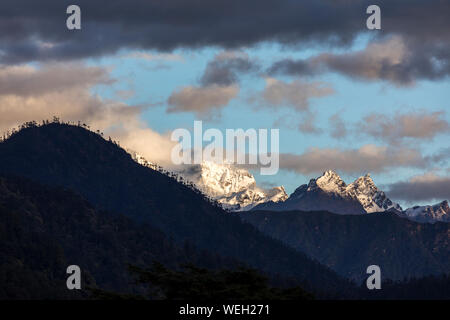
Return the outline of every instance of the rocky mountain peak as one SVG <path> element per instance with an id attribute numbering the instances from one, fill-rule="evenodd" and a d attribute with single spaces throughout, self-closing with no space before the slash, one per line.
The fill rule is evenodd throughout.
<path id="1" fill-rule="evenodd" d="M 441 221 L 450 222 L 450 209 L 447 199 L 435 205 L 417 206 L 410 208 L 405 211 L 405 215 L 409 218 L 416 221 L 421 222 L 432 222 Z"/>
<path id="2" fill-rule="evenodd" d="M 187 166 L 177 172 L 187 180 L 193 182 L 199 189 L 219 202 L 226 208 L 235 211 L 249 210 L 258 204 L 270 201 L 277 202 L 286 200 L 288 196 L 282 186 L 276 187 L 269 189 L 261 188 L 257 186 L 254 176 L 248 171 L 230 164 L 219 164 L 212 162 L 204 162 L 198 165 Z"/>
<path id="3" fill-rule="evenodd" d="M 327 170 L 321 176 L 316 179 L 312 179 L 309 184 L 308 189 L 311 191 L 319 188 L 326 192 L 341 193 L 345 189 L 346 185 L 344 181 L 341 178 L 335 171 L 331 170 Z"/>
<path id="4" fill-rule="evenodd" d="M 379 190 L 369 174 L 360 177 L 348 186 L 334 170 L 327 170 L 319 177 L 315 179 L 311 179 L 308 185 L 303 185 L 297 188 L 284 203 L 285 207 L 290 210 L 294 209 L 311 210 L 327 210 L 331 212 L 355 214 L 390 211 L 396 211 L 401 212 L 402 208 L 397 204 L 391 201 L 383 191 Z M 278 210 L 283 210 L 283 203 L 280 202 L 275 208 Z M 270 209 L 268 205 L 264 209 Z"/>

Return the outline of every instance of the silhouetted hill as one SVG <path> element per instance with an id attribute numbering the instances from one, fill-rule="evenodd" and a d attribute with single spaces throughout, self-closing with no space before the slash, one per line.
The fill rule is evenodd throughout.
<path id="1" fill-rule="evenodd" d="M 89 296 L 87 291 L 69 291 L 66 287 L 66 268 L 72 264 L 79 265 L 82 271 L 83 289 L 87 286 L 126 293 L 139 293 L 138 287 L 134 285 L 128 270 L 128 264 L 146 267 L 157 261 L 172 266 L 189 263 L 211 268 L 223 268 L 238 265 L 233 261 L 227 261 L 214 254 L 199 251 L 187 244 L 181 247 L 176 245 L 161 232 L 145 224 L 139 225 L 124 216 L 114 215 L 96 210 L 86 200 L 70 191 L 47 187 L 32 182 L 23 178 L 9 177 L 0 177 L 0 265 L 0 299 L 58 299 L 85 298 Z"/>
<path id="2" fill-rule="evenodd" d="M 379 299 L 388 300 L 450 300 L 450 277 L 447 275 L 442 275 L 440 276 L 428 276 L 420 278 L 412 278 L 405 281 L 386 281 L 382 283 L 381 290 L 373 290 L 367 293 L 367 298 L 372 299 L 381 300 Z"/>
<path id="3" fill-rule="evenodd" d="M 338 215 L 322 211 L 310 212 L 295 211 L 281 212 L 252 211 L 241 214 L 242 219 L 252 224 L 268 235 L 300 251 L 304 252 L 342 275 L 359 281 L 367 276 L 365 272 L 368 265 L 380 265 L 383 277 L 395 280 L 403 280 L 404 278 L 417 277 L 433 274 L 437 275 L 450 272 L 449 247 L 449 223 L 421 224 L 401 218 L 393 213 L 377 213 L 362 215 Z"/>
<path id="4" fill-rule="evenodd" d="M 251 225 L 242 222 L 238 216 L 227 213 L 220 208 L 206 201 L 204 196 L 162 173 L 140 165 L 133 161 L 129 154 L 115 144 L 105 140 L 99 135 L 79 127 L 63 124 L 53 123 L 40 127 L 32 126 L 22 130 L 0 144 L 0 172 L 26 177 L 51 186 L 60 186 L 71 189 L 80 194 L 100 210 L 123 214 L 136 222 L 147 223 L 174 238 L 177 243 L 182 243 L 187 240 L 200 249 L 204 249 L 222 256 L 236 259 L 261 270 L 284 278 L 290 277 L 290 285 L 300 284 L 310 290 L 343 296 L 352 290 L 352 286 L 329 269 L 311 260 L 307 256 L 264 235 Z"/>

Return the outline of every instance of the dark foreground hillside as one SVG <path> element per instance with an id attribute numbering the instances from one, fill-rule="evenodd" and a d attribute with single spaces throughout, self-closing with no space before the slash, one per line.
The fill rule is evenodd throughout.
<path id="1" fill-rule="evenodd" d="M 90 287 L 125 293 L 139 293 L 139 288 L 133 285 L 133 280 L 128 271 L 128 264 L 142 267 L 146 267 L 156 261 L 172 267 L 188 263 L 210 268 L 223 268 L 236 266 L 236 262 L 223 260 L 219 256 L 197 250 L 188 244 L 180 247 L 175 244 L 161 232 L 147 225 L 139 225 L 124 216 L 116 216 L 96 210 L 86 200 L 70 191 L 46 187 L 22 178 L 0 177 L 0 266 L 0 299 L 54 299 L 85 298 L 89 297 L 88 291 L 69 291 L 66 287 L 66 267 L 73 264 L 80 266 L 82 271 L 83 289 Z"/>
<path id="2" fill-rule="evenodd" d="M 407 278 L 446 274 L 450 274 L 450 223 L 421 224 L 401 218 L 393 214 L 388 213 L 357 215 L 339 215 L 323 211 L 309 212 L 294 211 L 288 212 L 265 212 L 257 211 L 242 213 L 242 219 L 250 223 L 266 234 L 300 251 L 305 253 L 346 277 L 361 281 L 366 277 L 366 267 L 373 264 L 380 265 L 384 279 L 401 280 Z"/>
<path id="3" fill-rule="evenodd" d="M 235 259 L 280 279 L 289 279 L 286 284 L 290 286 L 300 285 L 320 296 L 341 298 L 355 295 L 354 288 L 350 283 L 329 269 L 310 259 L 306 255 L 264 235 L 251 225 L 242 222 L 240 218 L 227 212 L 205 200 L 204 196 L 164 174 L 138 164 L 132 160 L 129 154 L 115 144 L 107 141 L 100 136 L 81 127 L 55 123 L 39 127 L 31 126 L 22 130 L 0 144 L 0 173 L 25 177 L 50 186 L 60 186 L 74 191 L 82 196 L 95 206 L 96 210 L 105 210 L 115 214 L 122 214 L 140 225 L 144 223 L 160 230 L 180 246 L 187 241 L 201 250 L 212 252 L 226 258 Z M 130 236 L 129 241 L 139 241 L 135 236 Z"/>

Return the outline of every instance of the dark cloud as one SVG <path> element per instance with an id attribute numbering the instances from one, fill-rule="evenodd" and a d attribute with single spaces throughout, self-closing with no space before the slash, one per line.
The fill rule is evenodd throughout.
<path id="1" fill-rule="evenodd" d="M 238 83 L 240 74 L 256 71 L 258 68 L 257 64 L 251 61 L 246 53 L 238 51 L 224 51 L 215 56 L 207 65 L 201 78 L 199 86 L 187 86 L 177 89 L 171 94 L 167 100 L 169 107 L 166 111 L 170 113 L 179 112 L 192 112 L 201 118 L 210 118 L 214 116 L 220 116 L 220 109 L 226 106 L 233 99 L 238 95 L 240 89 Z"/>
<path id="2" fill-rule="evenodd" d="M 400 86 L 412 85 L 418 79 L 438 80 L 450 75 L 450 40 L 432 42 L 431 40 L 415 39 L 409 39 L 407 35 L 396 35 L 391 37 L 387 37 L 370 42 L 365 49 L 359 51 L 336 54 L 325 53 L 303 60 L 284 59 L 276 62 L 268 69 L 268 74 L 283 74 L 301 76 L 309 76 L 332 71 L 337 72 L 349 77 L 361 80 L 385 80 Z"/>
<path id="3" fill-rule="evenodd" d="M 290 0 L 215 0 L 203 1 L 191 0 L 151 1 L 131 0 L 127 1 L 111 0 L 76 0 L 82 11 L 82 30 L 70 31 L 65 28 L 66 8 L 74 1 L 62 0 L 43 0 L 36 2 L 25 0 L 3 0 L 0 4 L 0 63 L 7 63 L 84 58 L 114 53 L 121 49 L 154 49 L 168 51 L 177 48 L 195 48 L 207 46 L 218 46 L 226 48 L 235 48 L 254 45 L 268 40 L 288 45 L 348 45 L 360 32 L 365 32 L 366 8 L 373 2 L 368 0 L 343 1 L 315 0 L 294 1 Z M 406 38 L 414 38 L 429 47 L 437 57 L 443 58 L 444 64 L 448 62 L 449 23 L 448 14 L 450 10 L 448 1 L 434 0 L 385 0 L 376 2 L 382 9 L 382 31 L 372 34 L 398 34 Z M 418 63 L 423 63 L 418 71 L 433 67 L 428 60 L 422 61 L 419 56 Z"/>
<path id="4" fill-rule="evenodd" d="M 331 131 L 330 130 L 330 135 L 335 138 L 338 139 L 346 137 L 348 132 L 347 127 L 345 123 L 342 118 L 341 118 L 339 113 L 335 113 L 337 114 L 332 115 L 328 120 Z"/>
<path id="5" fill-rule="evenodd" d="M 430 162 L 432 162 L 442 167 L 443 166 L 445 166 L 449 164 L 450 156 L 450 147 L 445 147 L 447 148 L 443 148 L 437 152 L 432 155 L 428 157 Z M 447 168 L 448 172 L 450 173 L 450 168 Z"/>
<path id="6" fill-rule="evenodd" d="M 268 69 L 267 73 L 271 75 L 281 74 L 299 76 L 309 76 L 314 75 L 320 73 L 317 67 L 312 61 L 308 59 L 300 60 L 296 60 L 289 58 L 281 60 L 276 62 Z"/>
<path id="7" fill-rule="evenodd" d="M 406 201 L 410 203 L 417 201 L 438 201 L 450 199 L 450 177 L 440 177 L 432 173 L 431 173 L 416 177 L 415 177 L 407 181 L 402 181 L 389 185 L 387 193 L 392 198 Z"/>
<path id="8" fill-rule="evenodd" d="M 216 56 L 213 60 L 209 62 L 200 80 L 202 85 L 206 86 L 214 84 L 223 86 L 227 86 L 238 82 L 238 75 L 241 74 L 258 71 L 259 67 L 254 61 L 251 61 L 247 54 L 240 52 L 222 52 Z"/>

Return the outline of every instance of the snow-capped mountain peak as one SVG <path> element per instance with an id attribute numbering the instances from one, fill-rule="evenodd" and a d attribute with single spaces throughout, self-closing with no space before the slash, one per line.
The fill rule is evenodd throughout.
<path id="1" fill-rule="evenodd" d="M 306 189 L 307 192 L 311 192 L 319 189 L 326 193 L 330 193 L 346 199 L 354 199 L 359 202 L 367 213 L 377 212 L 381 212 L 389 210 L 393 210 L 402 211 L 401 207 L 397 204 L 388 199 L 384 192 L 378 189 L 371 177 L 370 173 L 367 174 L 358 178 L 351 184 L 347 185 L 335 171 L 331 170 L 326 170 L 323 175 L 315 179 L 311 179 Z M 296 196 L 301 198 L 302 189 L 301 187 L 296 190 Z"/>
<path id="2" fill-rule="evenodd" d="M 326 192 L 341 193 L 345 190 L 346 184 L 337 173 L 332 170 L 327 170 L 321 176 L 316 179 L 312 179 L 309 184 L 308 187 L 309 190 L 314 190 L 315 188 L 319 188 Z"/>
<path id="3" fill-rule="evenodd" d="M 254 176 L 246 170 L 235 166 L 231 164 L 219 164 L 206 161 L 199 165 L 194 165 L 185 167 L 178 172 L 184 178 L 194 183 L 199 189 L 219 202 L 226 208 L 235 211 L 249 210 L 258 204 L 270 201 L 277 202 L 286 200 L 288 196 L 282 186 L 269 189 L 264 189 L 257 186 Z"/>
<path id="4" fill-rule="evenodd" d="M 435 205 L 417 206 L 410 208 L 405 211 L 405 215 L 409 218 L 416 221 L 421 222 L 432 222 L 441 221 L 450 222 L 450 209 L 448 201 L 445 200 Z"/>
<path id="5" fill-rule="evenodd" d="M 286 201 L 275 204 L 269 204 L 258 206 L 259 209 L 282 211 L 285 210 L 306 210 L 310 211 L 321 210 L 326 210 L 332 212 L 346 214 L 360 214 L 377 212 L 392 211 L 402 212 L 402 208 L 397 204 L 392 202 L 383 191 L 379 190 L 369 174 L 360 177 L 350 184 L 348 186 L 339 175 L 334 170 L 327 170 L 319 177 L 315 179 L 311 179 L 309 183 L 298 187 L 289 197 Z"/>
<path id="6" fill-rule="evenodd" d="M 231 164 L 217 164 L 213 162 L 205 161 L 200 166 L 201 170 L 200 171 L 201 180 L 204 188 L 208 190 L 208 194 L 212 196 L 220 196 L 240 192 L 256 186 L 256 182 L 253 176 L 246 170 L 233 167 Z"/>
<path id="7" fill-rule="evenodd" d="M 352 183 L 347 186 L 346 191 L 350 196 L 356 197 L 363 207 L 365 211 L 369 213 L 376 212 L 381 212 L 391 210 L 402 211 L 401 206 L 396 203 L 392 202 L 386 195 L 383 191 L 379 190 L 372 179 L 369 173 L 364 176 L 358 178 Z"/>

